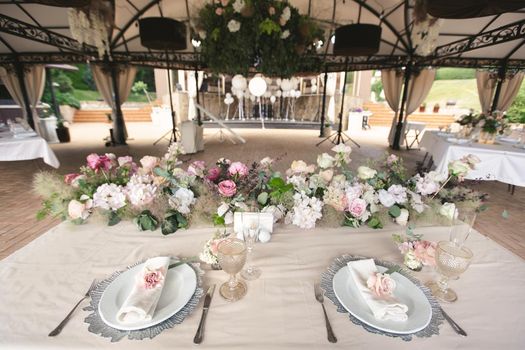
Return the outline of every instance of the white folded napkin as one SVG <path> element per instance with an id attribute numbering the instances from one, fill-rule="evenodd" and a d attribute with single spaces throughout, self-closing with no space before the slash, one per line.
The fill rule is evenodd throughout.
<path id="1" fill-rule="evenodd" d="M 360 293 L 376 319 L 381 320 L 406 321 L 408 318 L 407 314 L 408 308 L 405 304 L 400 303 L 395 297 L 377 297 L 367 286 L 367 279 L 378 272 L 377 268 L 373 259 L 364 259 L 362 260 L 352 261 L 347 264 L 350 270 L 353 279 Z"/>
<path id="2" fill-rule="evenodd" d="M 122 323 L 127 324 L 146 321 L 150 321 L 152 318 L 161 295 L 170 262 L 170 257 L 157 257 L 148 259 L 140 271 L 136 276 L 133 288 L 121 307 L 117 314 L 117 320 Z M 154 278 L 148 279 L 150 283 L 145 282 L 147 276 Z"/>

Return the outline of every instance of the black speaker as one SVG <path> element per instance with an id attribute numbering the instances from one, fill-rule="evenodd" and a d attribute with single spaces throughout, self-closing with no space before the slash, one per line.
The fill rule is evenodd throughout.
<path id="1" fill-rule="evenodd" d="M 142 46 L 150 49 L 159 50 L 183 50 L 187 48 L 186 37 L 186 26 L 181 22 L 170 18 L 160 17 L 148 17 L 139 20 L 139 32 Z"/>
<path id="2" fill-rule="evenodd" d="M 333 48 L 333 52 L 335 55 L 348 56 L 368 56 L 376 53 L 379 49 L 381 34 L 381 27 L 377 25 L 367 24 L 352 24 L 338 27 L 335 32 L 335 42 Z"/>

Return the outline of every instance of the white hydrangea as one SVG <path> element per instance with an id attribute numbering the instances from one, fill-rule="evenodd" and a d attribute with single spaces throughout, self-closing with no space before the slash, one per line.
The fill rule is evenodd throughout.
<path id="1" fill-rule="evenodd" d="M 425 207 L 425 206 L 420 195 L 411 191 L 407 190 L 407 191 L 410 196 L 410 204 L 411 206 L 416 212 L 421 213 L 424 211 Z"/>
<path id="2" fill-rule="evenodd" d="M 391 185 L 388 189 L 388 191 L 393 197 L 396 202 L 396 203 L 401 204 L 405 203 L 407 200 L 407 195 L 406 188 L 400 185 Z"/>
<path id="3" fill-rule="evenodd" d="M 190 207 L 195 203 L 195 199 L 194 194 L 190 189 L 180 187 L 169 199 L 169 203 L 172 208 L 185 215 L 190 213 Z"/>
<path id="4" fill-rule="evenodd" d="M 229 31 L 233 33 L 239 31 L 241 27 L 241 23 L 240 22 L 233 19 L 229 21 L 227 25 Z"/>
<path id="5" fill-rule="evenodd" d="M 287 39 L 290 35 L 290 31 L 288 30 L 286 30 L 282 32 L 280 38 L 283 39 Z"/>
<path id="6" fill-rule="evenodd" d="M 418 174 L 416 175 L 414 179 L 416 180 L 416 192 L 424 196 L 426 196 L 434 193 L 438 191 L 440 187 L 439 183 L 435 181 L 429 172 L 426 176 L 422 177 Z"/>
<path id="7" fill-rule="evenodd" d="M 287 23 L 291 16 L 291 10 L 289 6 L 288 6 L 284 8 L 282 13 L 280 17 L 280 25 L 283 26 Z"/>
<path id="8" fill-rule="evenodd" d="M 306 183 L 306 179 L 304 176 L 300 175 L 294 175 L 287 178 L 287 182 L 293 185 L 295 190 L 299 192 L 302 191 L 308 193 L 310 192 L 308 184 Z"/>
<path id="9" fill-rule="evenodd" d="M 130 203 L 135 207 L 140 208 L 152 202 L 155 198 L 157 193 L 158 187 L 153 184 L 153 177 L 149 175 L 144 175 L 134 174 L 130 179 L 124 190 L 125 193 Z"/>
<path id="10" fill-rule="evenodd" d="M 315 227 L 316 221 L 322 217 L 323 202 L 315 197 L 309 197 L 303 192 L 294 194 L 294 206 L 292 212 L 292 224 L 304 229 L 311 229 Z"/>
<path id="11" fill-rule="evenodd" d="M 93 196 L 93 206 L 107 210 L 115 211 L 125 206 L 126 204 L 126 195 L 125 195 L 122 187 L 112 183 L 110 184 L 106 183 L 99 186 Z"/>
<path id="12" fill-rule="evenodd" d="M 317 157 L 317 163 L 320 168 L 325 169 L 333 167 L 335 160 L 336 159 L 327 153 L 323 153 Z"/>
<path id="13" fill-rule="evenodd" d="M 380 189 L 378 192 L 378 198 L 380 202 L 383 206 L 388 208 L 392 206 L 396 203 L 395 199 L 393 195 L 387 191 L 383 189 Z"/>

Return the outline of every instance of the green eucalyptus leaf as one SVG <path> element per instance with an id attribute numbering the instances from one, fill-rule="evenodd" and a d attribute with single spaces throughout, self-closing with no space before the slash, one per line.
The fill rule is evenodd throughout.
<path id="1" fill-rule="evenodd" d="M 121 220 L 120 216 L 114 211 L 111 211 L 109 215 L 108 226 L 113 226 L 119 223 Z"/>
<path id="2" fill-rule="evenodd" d="M 388 209 L 390 210 L 388 211 L 391 216 L 395 218 L 399 217 L 401 213 L 401 209 L 396 205 L 394 205 Z"/>
<path id="3" fill-rule="evenodd" d="M 171 178 L 171 174 L 166 170 L 159 167 L 157 167 L 153 169 L 153 172 L 157 175 L 168 179 Z"/>
<path id="4" fill-rule="evenodd" d="M 262 205 L 266 205 L 266 204 L 268 200 L 269 196 L 267 192 L 262 192 L 258 195 L 257 199 L 258 203 Z"/>

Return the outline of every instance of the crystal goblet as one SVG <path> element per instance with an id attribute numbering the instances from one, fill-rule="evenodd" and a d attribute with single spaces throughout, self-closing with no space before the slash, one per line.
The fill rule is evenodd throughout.
<path id="1" fill-rule="evenodd" d="M 241 271 L 241 276 L 246 280 L 254 280 L 259 278 L 262 272 L 258 267 L 252 265 L 253 255 L 253 249 L 258 237 L 260 230 L 260 224 L 258 212 L 251 216 L 243 215 L 243 228 L 242 226 L 244 240 L 247 248 L 247 267 Z"/>
<path id="2" fill-rule="evenodd" d="M 448 302 L 453 302 L 457 300 L 457 294 L 452 289 L 448 288 L 448 280 L 459 277 L 467 269 L 471 262 L 473 255 L 472 251 L 464 246 L 458 246 L 454 243 L 450 241 L 440 241 L 437 246 L 435 256 L 437 269 L 440 274 L 440 279 L 436 282 L 429 283 L 428 286 L 431 290 L 434 296 L 440 300 Z"/>
<path id="3" fill-rule="evenodd" d="M 230 279 L 221 285 L 220 290 L 220 295 L 228 301 L 236 301 L 242 298 L 247 293 L 247 287 L 245 283 L 237 279 L 236 275 L 243 267 L 246 261 L 247 251 L 245 243 L 241 240 L 234 238 L 227 238 L 219 243 L 217 256 L 219 264 L 224 271 L 230 275 Z"/>

